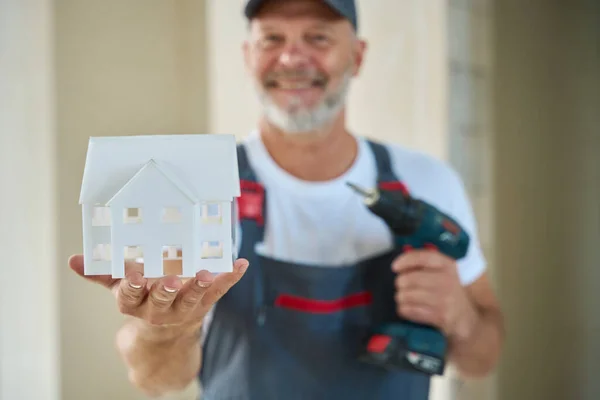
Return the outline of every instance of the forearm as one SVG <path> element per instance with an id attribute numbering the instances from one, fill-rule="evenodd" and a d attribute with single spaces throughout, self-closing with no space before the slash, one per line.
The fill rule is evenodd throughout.
<path id="1" fill-rule="evenodd" d="M 450 339 L 450 360 L 456 367 L 461 375 L 468 378 L 479 378 L 484 377 L 490 373 L 494 368 L 499 357 L 504 337 L 504 331 L 503 318 L 501 312 L 495 309 L 489 309 L 476 312 L 474 320 L 474 327 L 469 335 L 463 338 Z"/>
<path id="2" fill-rule="evenodd" d="M 146 394 L 153 396 L 159 396 L 169 392 L 182 390 L 190 384 L 198 373 L 201 363 L 201 348 L 198 333 L 201 327 L 173 328 L 151 327 L 141 320 L 131 319 L 122 327 L 117 336 L 117 346 L 124 360 L 129 372 L 129 378 L 132 383 Z"/>

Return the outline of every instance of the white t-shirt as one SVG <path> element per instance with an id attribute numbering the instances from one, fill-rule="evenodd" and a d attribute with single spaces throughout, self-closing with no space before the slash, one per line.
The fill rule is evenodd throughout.
<path id="1" fill-rule="evenodd" d="M 366 208 L 360 197 L 347 186 L 345 182 L 352 182 L 362 187 L 369 188 L 375 186 L 377 173 L 374 155 L 364 138 L 358 136 L 358 155 L 352 167 L 342 176 L 326 182 L 307 182 L 294 177 L 279 167 L 270 156 L 256 131 L 244 139 L 249 161 L 259 180 L 265 187 L 267 199 L 267 218 L 264 241 L 255 247 L 259 254 L 284 261 L 315 264 L 333 268 L 388 251 L 392 245 L 392 238 L 387 226 Z M 399 179 L 404 182 L 412 196 L 428 202 L 457 220 L 471 237 L 470 247 L 467 256 L 458 262 L 458 270 L 461 281 L 464 285 L 470 284 L 484 272 L 486 263 L 480 247 L 475 218 L 461 179 L 453 169 L 443 162 L 423 153 L 392 144 L 387 144 L 393 169 Z M 243 232 L 238 224 L 236 229 L 237 249 L 239 253 Z M 208 319 L 203 327 L 207 330 Z"/>

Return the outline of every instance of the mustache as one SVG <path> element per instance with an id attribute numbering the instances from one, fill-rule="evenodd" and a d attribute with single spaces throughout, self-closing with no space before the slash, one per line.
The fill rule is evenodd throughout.
<path id="1" fill-rule="evenodd" d="M 313 70 L 304 70 L 301 69 L 297 70 L 290 70 L 274 72 L 269 73 L 265 78 L 264 81 L 265 86 L 269 88 L 278 87 L 278 80 L 307 80 L 312 81 L 313 86 L 318 86 L 323 87 L 328 81 L 327 76 L 323 74 Z"/>

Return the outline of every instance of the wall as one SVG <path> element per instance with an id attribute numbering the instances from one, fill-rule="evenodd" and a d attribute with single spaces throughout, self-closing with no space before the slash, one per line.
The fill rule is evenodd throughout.
<path id="1" fill-rule="evenodd" d="M 58 338 L 57 269 L 55 251 L 57 242 L 55 210 L 56 206 L 54 131 L 52 6 L 50 1 L 25 2 L 18 0 L 0 1 L 0 255 L 0 281 L 2 285 L 0 292 L 0 400 L 59 400 Z"/>
<path id="2" fill-rule="evenodd" d="M 494 14 L 491 0 L 450 0 L 447 14 L 448 22 L 447 30 L 448 46 L 448 141 L 449 161 L 461 175 L 472 204 L 477 221 L 480 241 L 483 251 L 488 262 L 488 272 L 495 283 L 494 228 L 495 224 L 493 212 L 494 201 L 493 144 L 494 139 L 492 97 L 494 61 L 492 47 L 492 36 L 494 20 Z M 455 382 L 456 400 L 495 400 L 495 374 L 478 381 L 468 380 Z"/>
<path id="3" fill-rule="evenodd" d="M 145 398 L 129 384 L 125 369 L 114 347 L 114 334 L 122 322 L 111 294 L 104 289 L 84 281 L 67 268 L 67 260 L 70 254 L 81 252 L 81 212 L 77 203 L 89 136 L 145 134 L 196 133 L 205 131 L 206 110 L 204 56 L 204 11 L 202 2 L 194 0 L 165 1 L 155 0 L 101 1 L 57 0 L 55 6 L 56 28 L 57 130 L 56 144 L 59 161 L 57 176 L 59 239 L 57 263 L 60 267 L 60 304 L 62 393 L 61 400 L 141 399 Z"/>
<path id="4" fill-rule="evenodd" d="M 508 340 L 498 378 L 498 400 L 563 399 L 591 400 L 600 397 L 600 380 L 596 377 L 600 367 L 599 353 L 600 315 L 596 309 L 600 301 L 600 231 L 600 164 L 597 155 L 600 150 L 600 88 L 599 77 L 600 3 L 589 1 L 553 2 L 539 0 L 526 2 L 500 1 L 495 2 L 495 132 L 495 161 L 497 241 L 497 274 L 501 298 L 507 314 Z"/>

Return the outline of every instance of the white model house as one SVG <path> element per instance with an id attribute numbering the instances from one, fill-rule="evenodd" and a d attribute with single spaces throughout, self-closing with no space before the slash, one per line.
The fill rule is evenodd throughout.
<path id="1" fill-rule="evenodd" d="M 189 278 L 203 268 L 213 272 L 227 272 L 232 270 L 233 226 L 233 203 L 240 193 L 235 136 L 199 134 L 195 135 L 174 135 L 99 137 L 90 137 L 80 196 L 82 211 L 85 275 L 111 275 L 115 278 L 124 278 L 124 263 L 128 260 L 143 261 L 144 275 L 149 278 L 165 276 L 163 265 L 170 260 L 181 260 L 183 266 L 178 275 Z"/>

